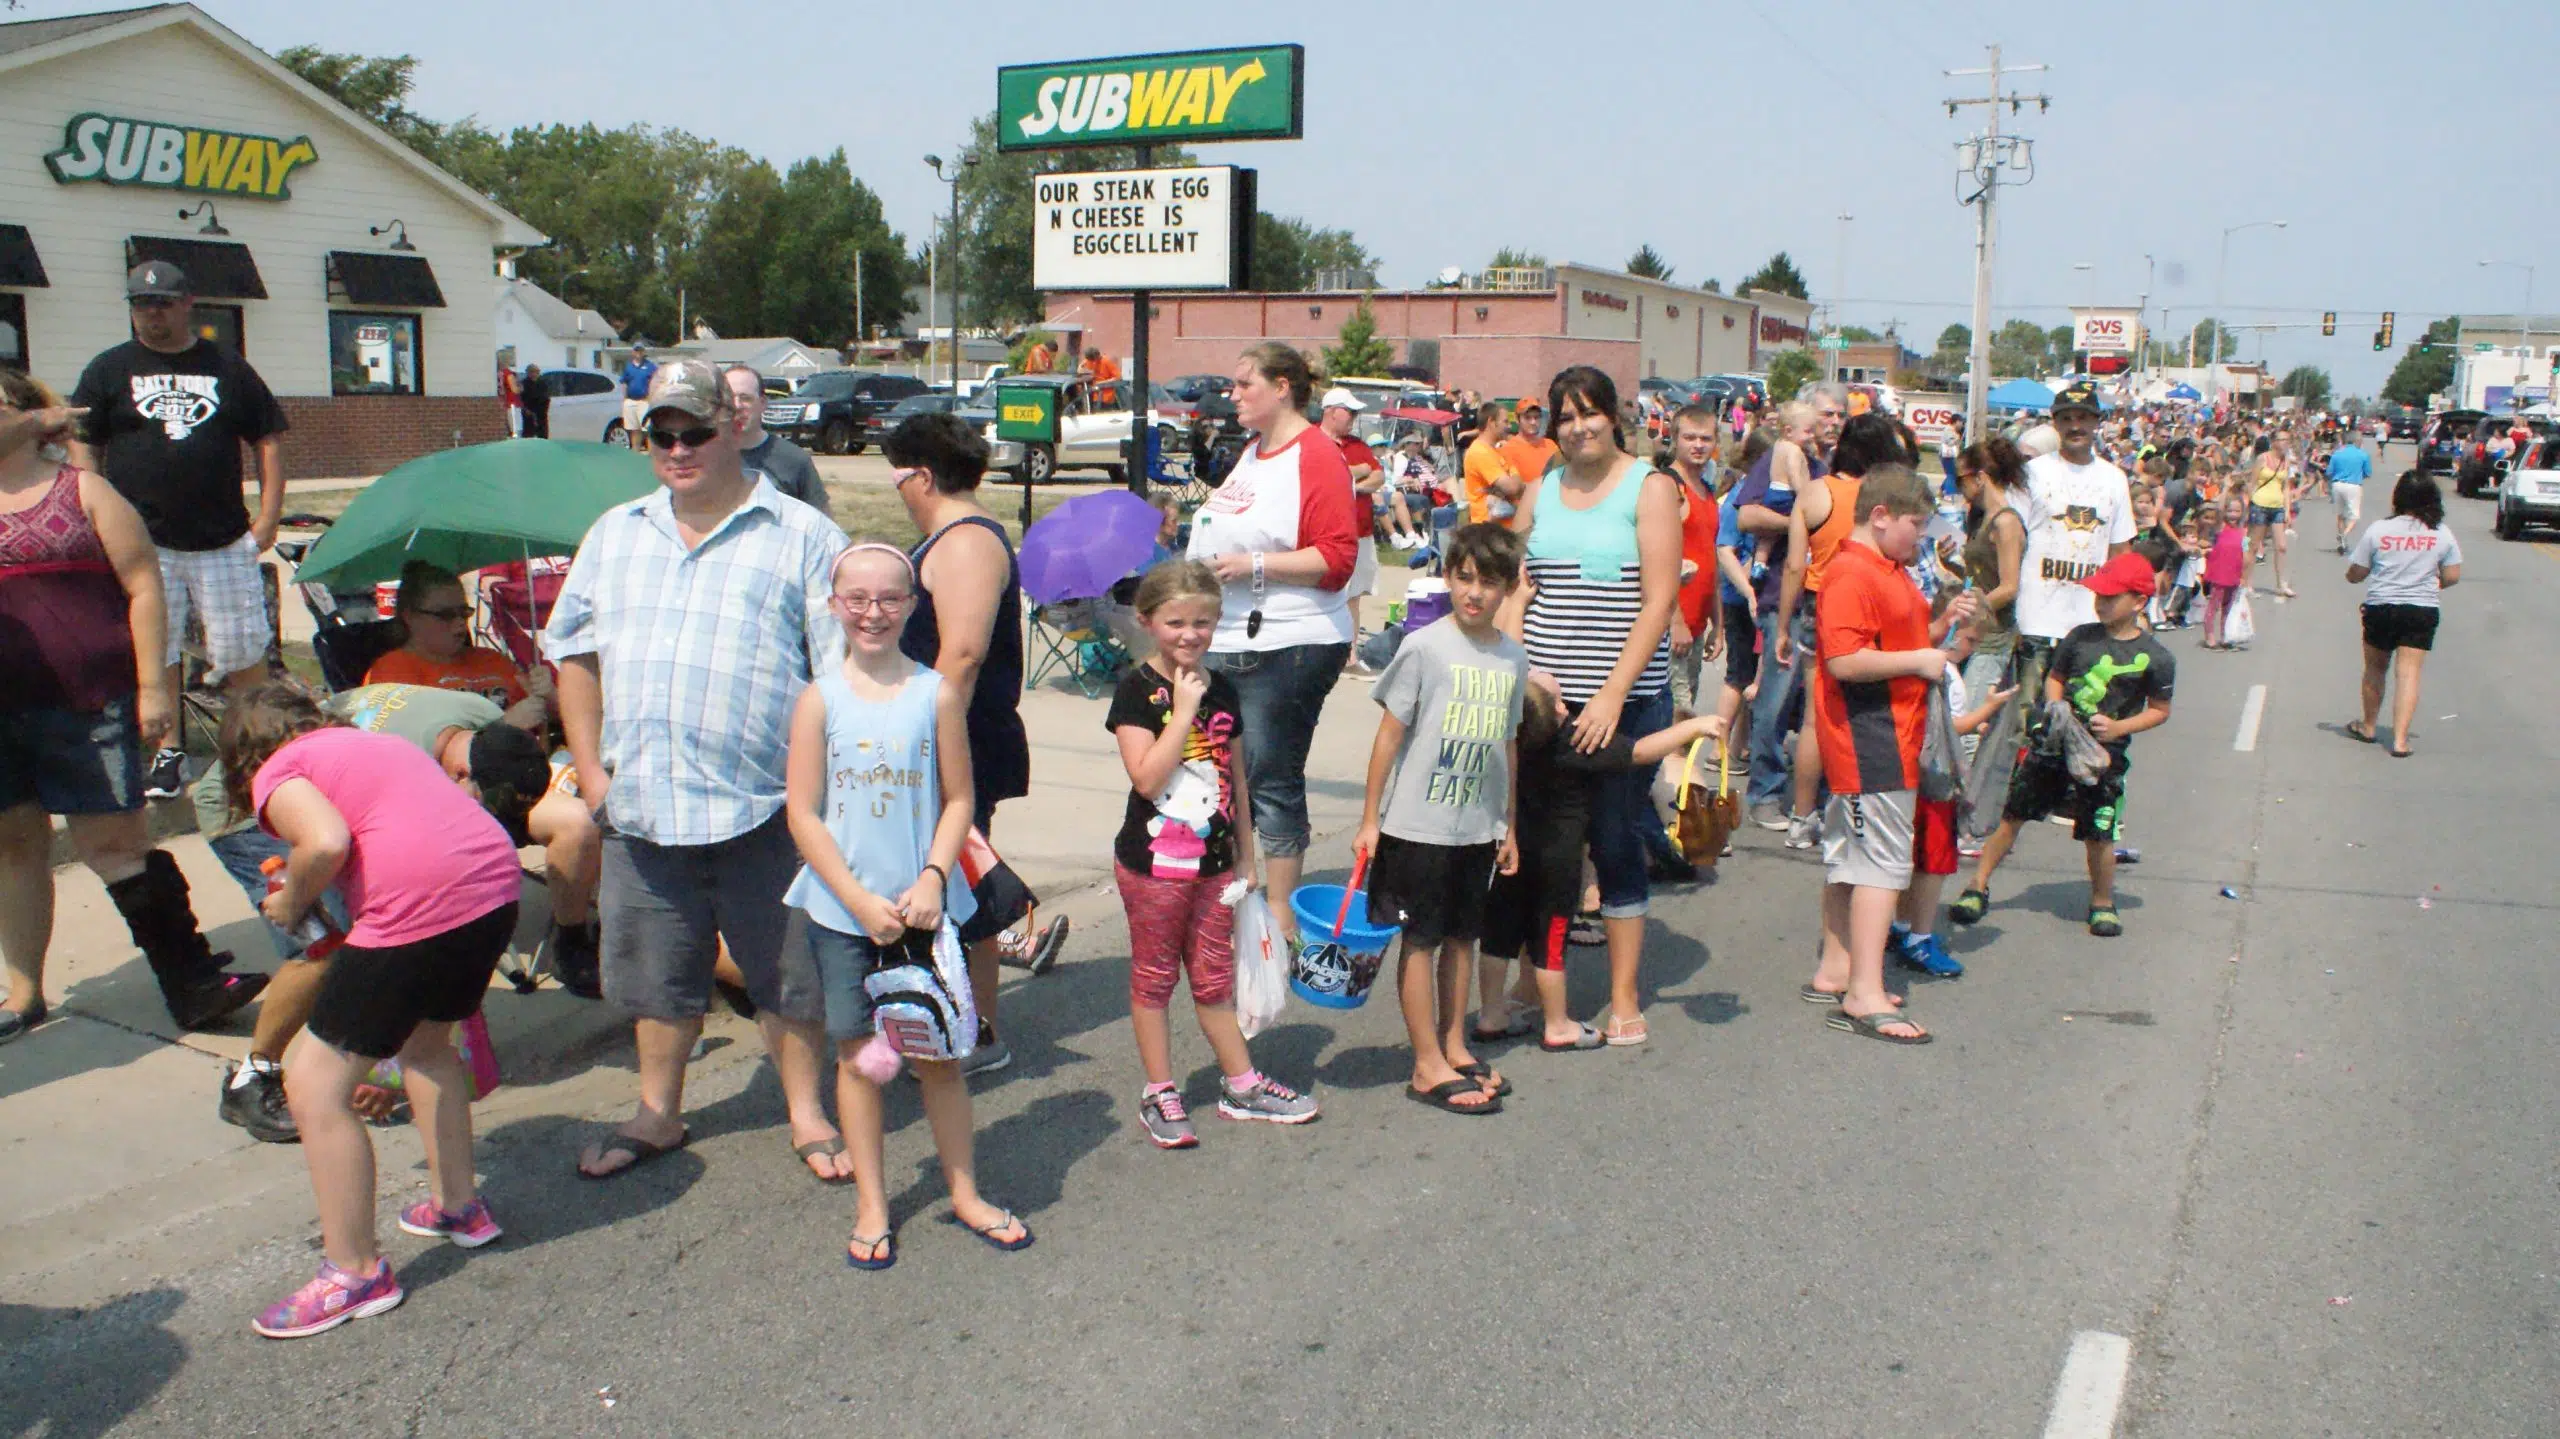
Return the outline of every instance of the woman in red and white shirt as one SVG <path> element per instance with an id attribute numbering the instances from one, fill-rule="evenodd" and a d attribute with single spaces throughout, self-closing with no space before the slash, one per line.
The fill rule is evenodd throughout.
<path id="1" fill-rule="evenodd" d="M 1209 564 L 1224 586 L 1221 616 L 1205 664 L 1234 683 L 1241 701 L 1253 822 L 1275 920 L 1293 943 L 1296 923 L 1290 905 L 1309 838 L 1304 771 L 1311 737 L 1325 700 L 1348 659 L 1354 632 L 1348 586 L 1361 541 L 1350 474 L 1342 453 L 1305 416 L 1313 379 L 1305 356 L 1285 345 L 1267 342 L 1245 351 L 1234 371 L 1233 403 L 1254 440 L 1194 519 L 1188 557 Z"/>

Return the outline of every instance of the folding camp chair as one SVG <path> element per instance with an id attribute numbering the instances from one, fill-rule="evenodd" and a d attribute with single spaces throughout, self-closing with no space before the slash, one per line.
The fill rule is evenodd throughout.
<path id="1" fill-rule="evenodd" d="M 1025 620 L 1032 665 L 1025 688 L 1037 687 L 1051 674 L 1062 671 L 1087 698 L 1097 698 L 1132 661 L 1131 655 L 1111 631 L 1099 601 L 1091 599 L 1075 599 L 1031 607 Z"/>

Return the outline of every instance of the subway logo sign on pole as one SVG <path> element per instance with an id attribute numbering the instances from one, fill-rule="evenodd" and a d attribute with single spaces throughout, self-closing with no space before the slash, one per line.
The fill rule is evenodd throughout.
<path id="1" fill-rule="evenodd" d="M 998 79 L 998 148 L 1002 151 L 1203 141 L 1300 138 L 1303 126 L 1303 47 L 1295 44 L 1242 49 L 1169 53 L 1000 68 Z"/>
<path id="2" fill-rule="evenodd" d="M 318 158 L 308 136 L 282 141 L 268 137 L 89 113 L 76 116 L 65 125 L 63 148 L 44 159 L 57 182 L 67 184 L 90 181 L 270 199 L 289 199 L 288 178 L 295 169 Z"/>

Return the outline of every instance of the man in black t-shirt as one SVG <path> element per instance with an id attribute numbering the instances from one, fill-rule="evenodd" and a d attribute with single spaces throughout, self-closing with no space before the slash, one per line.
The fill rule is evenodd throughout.
<path id="1" fill-rule="evenodd" d="M 167 662 L 175 667 L 190 613 L 201 619 L 210 670 L 236 695 L 264 679 L 273 632 L 259 573 L 259 557 L 273 542 L 285 495 L 280 440 L 289 423 L 265 383 L 243 359 L 195 333 L 190 284 L 178 265 L 154 259 L 131 269 L 126 283 L 134 339 L 107 350 L 88 363 L 71 401 L 87 408 L 73 462 L 98 471 L 138 510 L 158 551 L 169 612 Z M 255 446 L 259 462 L 260 509 L 253 524 L 242 495 L 242 445 Z M 156 797 L 175 794 L 183 781 L 169 751 L 162 751 L 146 791 Z"/>

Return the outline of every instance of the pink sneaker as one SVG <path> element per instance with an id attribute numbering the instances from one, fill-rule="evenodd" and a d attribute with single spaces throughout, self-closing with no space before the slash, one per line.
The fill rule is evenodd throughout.
<path id="1" fill-rule="evenodd" d="M 406 1296 L 387 1261 L 378 1261 L 379 1267 L 371 1277 L 356 1275 L 324 1260 L 316 1277 L 296 1292 L 268 1309 L 253 1322 L 254 1330 L 265 1337 L 283 1339 L 306 1337 L 328 1331 L 352 1319 L 373 1316 L 398 1306 Z"/>
<path id="2" fill-rule="evenodd" d="M 503 1232 L 490 1213 L 485 1197 L 475 1198 L 461 1213 L 447 1213 L 437 1208 L 432 1199 L 420 1201 L 402 1212 L 398 1220 L 399 1227 L 409 1234 L 429 1238 L 447 1238 L 464 1248 L 476 1248 L 495 1241 Z"/>

